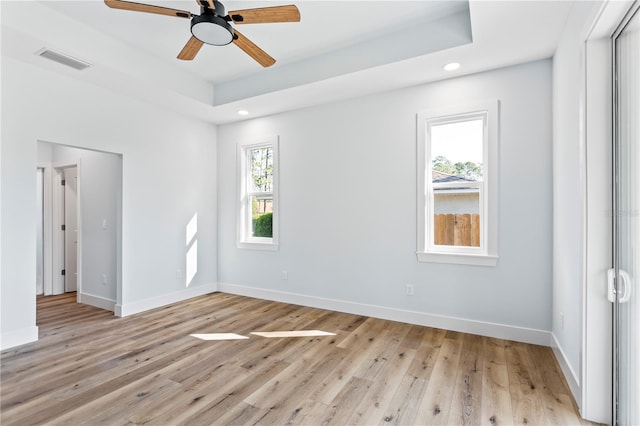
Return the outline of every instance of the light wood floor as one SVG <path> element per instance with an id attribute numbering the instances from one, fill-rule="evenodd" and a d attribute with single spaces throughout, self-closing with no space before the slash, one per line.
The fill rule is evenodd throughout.
<path id="1" fill-rule="evenodd" d="M 489 424 L 570 425 L 589 424 L 580 420 L 568 389 L 549 348 L 244 297 L 217 293 L 125 318 L 114 318 L 110 312 L 74 303 L 74 295 L 52 296 L 38 299 L 39 341 L 1 353 L 1 425 L 57 424 L 128 424 L 189 425 L 380 424 L 433 425 L 438 424 Z M 293 338 L 267 338 L 249 335 L 253 331 L 279 331 L 284 330 L 324 330 L 336 336 Z M 232 332 L 251 337 L 245 340 L 205 341 L 190 337 L 190 333 Z"/>

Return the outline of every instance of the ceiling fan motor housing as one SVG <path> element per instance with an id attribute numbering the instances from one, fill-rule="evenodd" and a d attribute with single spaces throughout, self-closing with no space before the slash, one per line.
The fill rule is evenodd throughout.
<path id="1" fill-rule="evenodd" d="M 204 7 L 207 13 L 208 12 L 212 12 L 218 16 L 221 17 L 225 17 L 226 15 L 226 10 L 223 4 L 217 0 L 213 0 L 213 3 L 215 7 L 215 9 L 211 9 L 210 7 Z"/>
<path id="2" fill-rule="evenodd" d="M 205 43 L 220 46 L 226 45 L 232 42 L 234 38 L 234 30 L 225 18 L 226 12 L 223 4 L 215 0 L 213 2 L 215 9 L 213 10 L 207 7 L 202 6 L 202 12 L 200 16 L 193 16 L 191 23 L 191 32 L 196 38 Z"/>

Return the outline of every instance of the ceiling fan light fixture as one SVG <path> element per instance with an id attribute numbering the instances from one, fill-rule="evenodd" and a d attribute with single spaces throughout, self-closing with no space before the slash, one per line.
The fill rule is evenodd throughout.
<path id="1" fill-rule="evenodd" d="M 191 23 L 191 31 L 194 37 L 207 44 L 219 46 L 223 46 L 232 42 L 234 37 L 233 29 L 226 20 L 218 16 L 211 14 L 205 14 L 198 16 L 194 16 Z"/>

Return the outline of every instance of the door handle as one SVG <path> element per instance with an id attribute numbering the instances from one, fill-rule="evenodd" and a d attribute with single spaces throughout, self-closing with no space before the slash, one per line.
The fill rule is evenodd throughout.
<path id="1" fill-rule="evenodd" d="M 616 299 L 616 292 L 614 282 L 615 284 L 615 269 L 612 268 L 607 270 L 607 300 L 612 303 L 615 303 Z"/>
<path id="2" fill-rule="evenodd" d="M 622 289 L 619 290 L 620 295 L 618 299 L 619 303 L 625 303 L 629 301 L 631 297 L 632 287 L 632 280 L 628 273 L 623 270 L 619 270 L 620 282 L 622 285 Z"/>

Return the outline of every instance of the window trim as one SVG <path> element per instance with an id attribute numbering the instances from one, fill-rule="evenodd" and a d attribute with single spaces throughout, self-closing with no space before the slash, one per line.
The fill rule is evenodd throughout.
<path id="1" fill-rule="evenodd" d="M 278 251 L 279 245 L 279 139 L 278 135 L 270 135 L 259 139 L 255 139 L 251 141 L 237 143 L 237 158 L 238 200 L 236 220 L 237 220 L 237 247 L 240 249 L 248 249 Z M 273 187 L 271 193 L 273 198 L 272 237 L 254 237 L 250 236 L 250 227 L 248 211 L 249 207 L 248 200 L 250 195 L 255 195 L 255 192 L 249 192 L 248 185 L 248 180 L 250 177 L 250 171 L 247 159 L 248 153 L 250 149 L 271 147 L 273 151 Z"/>
<path id="2" fill-rule="evenodd" d="M 485 266 L 497 266 L 498 256 L 498 150 L 499 100 L 490 100 L 422 111 L 417 114 L 417 246 L 416 256 L 419 262 L 448 263 Z M 441 246 L 433 244 L 433 192 L 434 186 L 430 177 L 426 172 L 432 170 L 428 163 L 431 159 L 429 135 L 431 126 L 472 120 L 481 117 L 485 120 L 483 148 L 483 181 L 478 184 L 481 193 L 479 210 L 481 214 L 481 242 L 480 247 Z"/>

